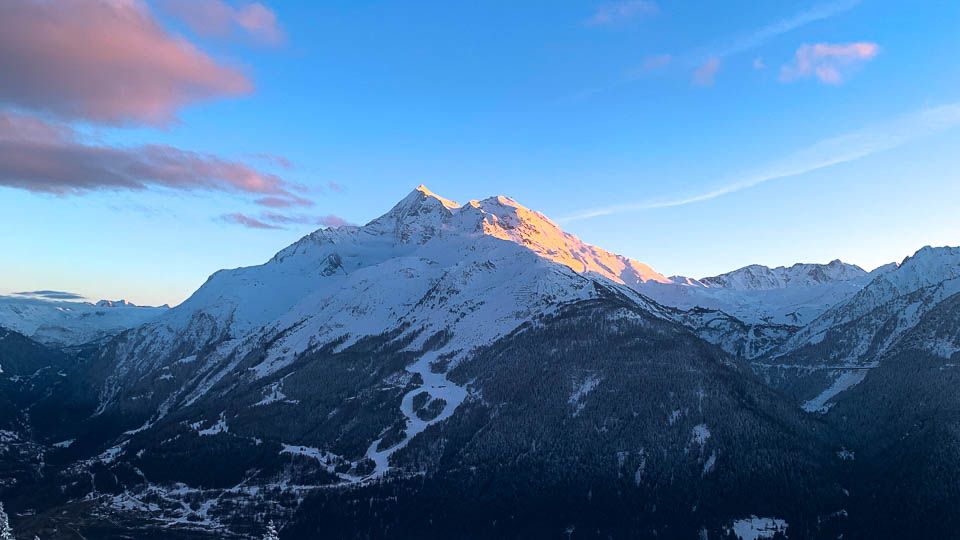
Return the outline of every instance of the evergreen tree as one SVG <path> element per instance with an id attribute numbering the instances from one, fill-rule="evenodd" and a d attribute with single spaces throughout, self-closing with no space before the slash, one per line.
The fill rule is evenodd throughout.
<path id="1" fill-rule="evenodd" d="M 279 535 L 277 530 L 272 520 L 268 524 L 264 535 L 262 540 L 279 540 Z"/>
<path id="2" fill-rule="evenodd" d="M 10 528 L 8 517 L 5 511 L 2 503 L 0 503 L 0 540 L 15 540 L 11 526 Z"/>

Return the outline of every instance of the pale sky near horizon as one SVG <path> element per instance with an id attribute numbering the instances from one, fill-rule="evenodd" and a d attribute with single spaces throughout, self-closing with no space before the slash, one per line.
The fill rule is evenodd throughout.
<path id="1" fill-rule="evenodd" d="M 464 202 L 502 193 L 550 217 L 583 240 L 649 264 L 661 273 L 704 277 L 755 263 L 772 266 L 840 259 L 868 269 L 902 259 L 925 245 L 960 245 L 960 68 L 960 3 L 944 1 L 843 0 L 815 2 L 625 0 L 609 2 L 438 2 L 155 0 L 63 0 L 55 14 L 33 0 L 0 4 L 0 229 L 6 232 L 0 256 L 0 294 L 41 289 L 74 292 L 91 299 L 124 298 L 143 304 L 180 303 L 218 269 L 262 263 L 288 244 L 322 225 L 368 222 L 422 183 L 446 198 Z M 31 27 L 57 27 L 56 39 Z"/>

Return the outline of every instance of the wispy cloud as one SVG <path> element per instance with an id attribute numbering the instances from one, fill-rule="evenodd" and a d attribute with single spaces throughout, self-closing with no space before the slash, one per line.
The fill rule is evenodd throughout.
<path id="1" fill-rule="evenodd" d="M 722 59 L 754 49 L 774 38 L 815 22 L 831 18 L 850 10 L 857 6 L 862 0 L 840 0 L 820 4 L 789 17 L 764 26 L 752 32 L 737 37 L 728 43 L 719 45 L 711 50 L 708 55 Z"/>
<path id="2" fill-rule="evenodd" d="M 282 229 L 283 227 L 265 222 L 255 217 L 240 213 L 231 213 L 220 216 L 220 220 L 226 223 L 240 225 L 248 228 L 261 229 Z"/>
<path id="3" fill-rule="evenodd" d="M 852 9 L 858 5 L 861 0 L 841 0 L 818 5 L 757 29 L 755 31 L 738 36 L 727 42 L 718 44 L 687 56 L 687 62 L 695 66 L 693 76 L 693 84 L 704 85 L 701 81 L 706 80 L 711 85 L 721 62 L 727 58 L 755 49 L 772 39 L 812 23 L 836 16 Z M 754 68 L 758 67 L 755 59 Z"/>
<path id="4" fill-rule="evenodd" d="M 344 219 L 338 216 L 330 214 L 331 215 L 322 216 L 317 219 L 316 223 L 323 226 L 330 227 L 336 227 L 350 225 L 350 223 Z"/>
<path id="5" fill-rule="evenodd" d="M 838 0 L 821 4 L 727 41 L 673 55 L 666 54 L 645 57 L 640 66 L 625 70 L 622 78 L 614 83 L 588 88 L 556 100 L 559 104 L 579 101 L 643 78 L 642 75 L 658 67 L 664 67 L 669 64 L 683 70 L 690 70 L 693 84 L 711 85 L 721 66 L 727 58 L 756 48 L 774 38 L 809 24 L 839 15 L 856 7 L 862 0 Z M 758 64 L 755 60 L 753 66 L 758 69 L 758 65 L 763 65 L 762 61 Z M 663 62 L 664 58 L 669 58 L 669 62 Z"/>
<path id="6" fill-rule="evenodd" d="M 28 298 L 51 300 L 68 300 L 73 301 L 86 299 L 86 297 L 77 293 L 64 291 L 48 290 L 37 290 L 35 291 L 26 291 L 10 293 L 14 296 Z"/>
<path id="7" fill-rule="evenodd" d="M 873 59 L 879 51 L 879 47 L 876 43 L 868 42 L 856 42 L 833 44 L 829 43 L 803 44 L 796 52 L 794 62 L 782 67 L 780 77 L 781 82 L 790 82 L 800 79 L 815 77 L 821 82 L 828 84 L 839 84 L 843 82 L 849 71 L 861 64 Z"/>
<path id="8" fill-rule="evenodd" d="M 693 84 L 700 86 L 712 86 L 714 83 L 715 77 L 720 68 L 720 59 L 716 57 L 710 58 L 694 71 L 692 78 Z"/>
<path id="9" fill-rule="evenodd" d="M 264 219 L 277 224 L 296 224 L 315 225 L 335 227 L 338 226 L 348 225 L 347 221 L 340 217 L 332 214 L 323 216 L 307 215 L 289 215 L 273 213 L 264 213 L 260 215 Z"/>
<path id="10" fill-rule="evenodd" d="M 659 10 L 657 4 L 648 0 L 624 0 L 622 1 L 612 2 L 601 5 L 585 22 L 588 26 L 603 26 L 625 21 L 638 16 L 647 16 L 656 14 Z"/>
<path id="11" fill-rule="evenodd" d="M 200 36 L 223 38 L 239 34 L 247 35 L 259 42 L 270 45 L 280 45 L 285 39 L 285 33 L 279 24 L 275 12 L 258 2 L 245 2 L 236 7 L 222 0 L 164 0 L 160 4 L 167 12 L 184 21 L 191 30 Z"/>
<path id="12" fill-rule="evenodd" d="M 569 222 L 628 212 L 680 206 L 709 200 L 756 186 L 774 180 L 793 177 L 835 165 L 852 161 L 880 152 L 892 149 L 920 138 L 938 133 L 960 125 L 960 101 L 940 106 L 919 110 L 873 126 L 820 141 L 781 160 L 774 162 L 763 168 L 743 175 L 738 179 L 708 190 L 679 197 L 620 204 L 586 210 L 561 218 L 559 222 Z"/>
<path id="13" fill-rule="evenodd" d="M 238 212 L 222 215 L 219 219 L 224 222 L 259 229 L 284 229 L 289 225 L 303 225 L 331 227 L 350 225 L 346 220 L 333 214 L 322 216 L 308 215 L 304 214 L 293 215 L 265 212 L 255 216 Z"/>
<path id="14" fill-rule="evenodd" d="M 312 206 L 313 202 L 310 200 L 288 192 L 280 196 L 273 196 L 258 198 L 254 202 L 259 205 L 274 208 L 286 208 L 306 206 Z"/>

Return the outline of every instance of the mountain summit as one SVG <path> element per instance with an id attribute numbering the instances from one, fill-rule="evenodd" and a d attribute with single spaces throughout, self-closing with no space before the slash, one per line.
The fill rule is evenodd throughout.
<path id="1" fill-rule="evenodd" d="M 851 280 L 864 277 L 869 273 L 858 266 L 842 262 L 838 259 L 825 264 L 814 264 L 798 263 L 791 266 L 771 268 L 760 265 L 752 265 L 714 277 L 702 278 L 698 280 L 706 286 L 742 290 L 764 290 L 797 287 L 813 286 L 826 283 Z"/>
<path id="2" fill-rule="evenodd" d="M 562 264 L 579 273 L 593 274 L 630 286 L 652 281 L 666 284 L 669 280 L 646 264 L 618 255 L 585 243 L 574 236 L 561 230 L 557 224 L 542 214 L 525 207 L 512 199 L 501 195 L 479 200 L 472 200 L 463 205 L 435 194 L 424 185 L 420 185 L 384 215 L 368 224 L 363 228 L 381 233 L 393 233 L 402 243 L 423 243 L 438 235 L 456 235 L 467 239 L 472 236 L 483 235 L 515 243 L 548 260 Z"/>

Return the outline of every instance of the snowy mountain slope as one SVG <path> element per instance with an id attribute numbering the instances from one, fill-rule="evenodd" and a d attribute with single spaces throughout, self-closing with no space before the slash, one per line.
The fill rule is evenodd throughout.
<path id="1" fill-rule="evenodd" d="M 708 309 L 697 306 L 686 310 L 677 310 L 674 315 L 674 319 L 691 330 L 699 337 L 722 348 L 726 352 L 745 360 L 753 360 L 761 357 L 785 343 L 799 328 L 791 325 L 763 323 L 755 323 L 749 324 L 718 309 Z"/>
<path id="2" fill-rule="evenodd" d="M 562 491 L 590 486 L 599 499 L 644 516 L 637 526 L 695 532 L 700 526 L 719 531 L 727 520 L 757 512 L 783 517 L 802 530 L 805 512 L 830 515 L 842 499 L 829 474 L 835 460 L 826 432 L 754 378 L 744 366 L 652 308 L 630 290 L 606 280 L 594 281 L 531 254 L 533 261 L 587 285 L 577 299 L 532 316 L 504 336 L 493 337 L 469 354 L 461 354 L 461 331 L 431 333 L 412 323 L 377 336 L 333 341 L 288 358 L 285 365 L 262 365 L 290 333 L 283 333 L 237 358 L 224 358 L 230 370 L 189 404 L 184 402 L 147 421 L 135 414 L 139 406 L 156 407 L 156 396 L 170 390 L 200 388 L 189 380 L 206 361 L 203 353 L 147 373 L 91 422 L 100 432 L 111 415 L 123 423 L 97 447 L 88 433 L 64 434 L 55 440 L 76 439 L 78 465 L 57 480 L 76 487 L 82 497 L 117 478 L 120 485 L 100 508 L 102 515 L 120 515 L 219 530 L 264 514 L 287 521 L 291 505 L 306 504 L 295 513 L 326 532 L 402 518 L 392 512 L 390 499 L 422 509 L 443 533 L 455 526 L 445 516 L 510 498 L 510 514 L 533 515 L 529 504 L 545 492 L 570 500 Z M 327 496 L 356 509 L 359 500 L 376 511 L 355 521 L 351 510 L 339 510 L 317 524 L 315 508 L 303 496 Z M 415 312 L 420 318 L 445 320 L 452 288 L 441 286 Z M 416 486 L 439 486 L 444 506 L 429 505 Z M 798 513 L 802 496 L 816 491 L 818 502 Z M 655 510 L 661 500 L 681 500 L 675 511 Z M 543 525 L 551 530 L 570 525 L 550 517 Z M 383 487 L 401 490 L 401 496 L 377 496 Z M 495 506 L 482 526 L 502 518 Z M 538 277 L 550 284 L 562 279 L 548 273 Z"/>
<path id="3" fill-rule="evenodd" d="M 421 354 L 405 369 L 418 383 L 406 391 L 400 410 L 407 419 L 404 431 L 384 447 L 379 437 L 368 441 L 367 455 L 376 465 L 373 476 L 388 471 L 390 456 L 423 430 L 450 417 L 466 396 L 465 391 L 445 378 L 435 365 L 440 360 L 449 370 L 478 348 L 568 304 L 597 297 L 597 284 L 615 288 L 658 318 L 672 318 L 672 312 L 644 298 L 625 285 L 665 278 L 638 263 L 588 245 L 561 231 L 545 217 L 501 196 L 460 206 L 419 187 L 381 217 L 363 226 L 318 230 L 285 249 L 261 266 L 216 272 L 192 297 L 159 319 L 123 335 L 106 350 L 100 362 L 112 369 L 102 394 L 101 412 L 128 407 L 135 399 L 147 426 L 169 414 L 203 400 L 209 393 L 231 382 L 268 380 L 313 352 L 334 346 L 333 352 L 345 351 L 364 340 L 389 335 L 404 347 L 393 354 Z M 410 402 L 420 392 L 444 402 L 436 417 L 420 422 Z M 156 387 L 152 382 L 156 376 L 172 377 L 173 384 Z"/>
<path id="4" fill-rule="evenodd" d="M 691 379 L 698 373 L 726 373 L 716 390 L 725 409 L 736 409 L 740 399 L 773 400 L 756 380 L 738 381 L 731 359 L 678 324 L 677 312 L 648 300 L 630 287 L 666 279 L 646 266 L 580 242 L 541 215 L 500 196 L 459 206 L 420 187 L 382 216 L 363 226 L 320 230 L 289 246 L 263 265 L 217 272 L 189 299 L 156 320 L 126 332 L 108 343 L 89 364 L 88 378 L 103 377 L 97 413 L 74 433 L 57 433 L 56 440 L 78 440 L 71 448 L 76 461 L 61 474 L 84 496 L 103 484 L 89 473 L 105 466 L 131 490 L 106 505 L 113 513 L 161 504 L 151 515 L 170 513 L 180 522 L 220 528 L 234 512 L 249 512 L 266 502 L 265 511 L 281 516 L 299 493 L 318 487 L 371 486 L 382 478 L 401 479 L 421 474 L 423 466 L 407 461 L 412 445 L 441 444 L 450 424 L 462 426 L 476 413 L 497 415 L 484 403 L 511 375 L 493 364 L 497 379 L 479 384 L 461 370 L 501 341 L 509 351 L 518 336 L 565 335 L 573 319 L 590 332 L 577 342 L 568 361 L 555 367 L 558 376 L 577 384 L 559 403 L 562 414 L 589 419 L 596 386 L 624 371 L 639 381 L 662 381 L 643 392 L 644 407 L 660 407 L 663 399 L 685 395 L 682 413 L 692 417 L 676 425 L 670 452 L 687 453 L 692 429 L 700 450 L 683 458 L 684 474 L 697 478 L 728 469 L 722 455 L 735 455 L 734 444 L 707 446 L 705 429 L 693 418 L 710 408 L 715 429 L 723 417 L 742 414 L 703 404 L 706 396 Z M 729 433 L 735 439 L 754 439 L 804 422 L 789 405 L 781 405 L 773 423 L 748 411 Z M 622 341 L 606 367 L 592 374 L 575 365 L 576 358 L 600 358 L 595 326 L 602 321 L 603 332 Z M 798 464 L 826 450 L 809 446 L 793 432 L 770 439 L 797 441 Z M 633 422 L 653 445 L 661 428 L 623 410 L 623 422 Z M 218 502 L 227 491 L 244 504 Z M 542 363 L 526 365 L 534 375 Z M 278 493 L 267 502 L 259 493 Z M 202 500 L 202 514 L 192 508 Z M 434 462 L 432 471 L 447 470 Z"/>
<path id="5" fill-rule="evenodd" d="M 705 287 L 743 290 L 758 290 L 781 289 L 791 287 L 807 287 L 840 281 L 848 281 L 865 277 L 868 273 L 856 265 L 847 264 L 837 259 L 825 264 L 815 264 L 797 263 L 790 267 L 782 267 L 771 268 L 760 265 L 752 265 L 717 276 L 698 279 Z"/>
<path id="6" fill-rule="evenodd" d="M 424 471 L 423 490 L 404 492 L 403 499 L 421 500 L 416 514 L 404 517 L 382 512 L 367 514 L 350 510 L 359 501 L 392 499 L 376 485 L 359 486 L 348 503 L 340 494 L 320 492 L 300 510 L 297 538 L 325 531 L 351 530 L 399 518 L 405 530 L 421 531 L 427 537 L 462 525 L 466 517 L 475 536 L 510 537 L 513 524 L 499 525 L 493 516 L 507 507 L 527 531 L 561 532 L 574 528 L 613 537 L 614 519 L 600 520 L 588 527 L 590 512 L 626 514 L 653 537 L 696 537 L 699 528 L 719 537 L 724 518 L 763 507 L 742 492 L 770 494 L 762 510 L 787 518 L 802 536 L 792 493 L 814 490 L 824 497 L 817 500 L 829 506 L 830 492 L 808 472 L 835 461 L 828 442 L 830 458 L 816 457 L 821 433 L 806 437 L 812 421 L 757 382 L 742 365 L 675 325 L 635 308 L 629 300 L 613 294 L 563 307 L 559 312 L 491 344 L 450 372 L 450 379 L 468 388 L 469 397 L 441 429 L 429 429 L 397 454 L 393 462 L 399 470 Z M 665 507 L 656 503 L 664 493 L 673 493 L 675 504 Z M 751 478 L 733 487 L 729 477 Z M 580 505 L 594 499 L 597 511 Z M 462 508 L 472 508 L 475 517 L 462 514 Z M 622 530 L 623 537 L 645 537 Z M 556 515 L 569 521 L 558 527 Z M 778 455 L 775 466 L 766 456 Z M 771 477 L 771 466 L 781 472 Z"/>
<path id="7" fill-rule="evenodd" d="M 342 279 L 362 279 L 364 273 L 380 274 L 374 267 L 387 261 L 398 266 L 390 270 L 407 279 L 417 277 L 408 273 L 449 266 L 472 260 L 483 262 L 487 251 L 500 258 L 516 245 L 545 259 L 568 267 L 577 272 L 600 276 L 628 285 L 650 281 L 667 281 L 664 277 L 645 265 L 585 244 L 563 232 L 547 218 L 504 197 L 474 201 L 462 206 L 438 196 L 421 185 L 387 213 L 362 227 L 343 227 L 319 230 L 278 253 L 271 261 L 261 266 L 216 272 L 195 294 L 165 317 L 163 324 L 175 327 L 183 324 L 200 310 L 228 323 L 233 333 L 239 334 L 286 317 L 293 318 L 329 291 L 342 289 Z M 491 239 L 506 240 L 502 247 Z M 474 245 L 477 240 L 485 245 Z"/>
<path id="8" fill-rule="evenodd" d="M 65 377 L 53 372 L 58 390 L 44 404 L 81 403 L 84 419 L 44 424 L 44 415 L 31 413 L 22 448 L 40 448 L 23 470 L 36 471 L 12 497 L 24 509 L 46 508 L 50 515 L 90 514 L 95 531 L 106 522 L 125 534 L 146 526 L 193 535 L 257 537 L 266 519 L 275 519 L 295 539 L 332 531 L 376 537 L 398 530 L 420 530 L 427 536 L 448 537 L 468 520 L 491 537 L 597 529 L 613 537 L 718 535 L 750 515 L 775 516 L 802 537 L 838 537 L 846 515 L 846 460 L 827 420 L 812 417 L 756 378 L 742 359 L 776 386 L 827 410 L 871 363 L 823 364 L 865 344 L 888 356 L 909 337 L 947 366 L 959 343 L 954 319 L 924 307 L 953 294 L 955 255 L 934 250 L 866 276 L 858 268 L 838 263 L 763 270 L 755 267 L 709 279 L 666 278 L 645 265 L 582 243 L 542 216 L 503 196 L 458 205 L 420 186 L 385 214 L 363 226 L 316 230 L 261 265 L 217 272 L 183 304 L 84 353 Z M 823 338 L 799 322 L 828 315 L 844 336 Z M 648 291 L 671 291 L 694 308 L 686 311 L 647 298 Z M 795 341 L 806 356 L 770 357 Z M 845 297 L 873 305 L 834 312 Z M 871 339 L 864 322 L 881 323 Z M 910 330 L 911 316 L 927 323 Z M 49 408 L 46 420 L 63 415 Z"/>
<path id="9" fill-rule="evenodd" d="M 804 328 L 782 347 L 781 354 L 822 342 L 830 332 L 842 326 L 854 323 L 860 326 L 856 338 L 845 347 L 846 353 L 832 359 L 846 361 L 869 361 L 869 356 L 884 352 L 906 330 L 913 327 L 924 313 L 940 301 L 956 292 L 960 275 L 960 248 L 954 247 L 933 248 L 928 246 L 921 249 L 912 256 L 908 257 L 895 269 L 878 275 L 866 286 L 849 299 L 834 306 Z M 883 339 L 874 345 L 874 338 L 881 329 L 885 330 Z"/>
<path id="10" fill-rule="evenodd" d="M 770 268 L 758 265 L 752 265 L 720 276 L 698 279 L 674 276 L 669 283 L 650 282 L 639 285 L 637 290 L 662 304 L 686 310 L 698 307 L 723 311 L 749 324 L 764 324 L 802 326 L 810 322 L 837 303 L 854 295 L 875 276 L 890 270 L 885 266 L 868 273 L 858 267 L 835 260 L 827 264 L 797 264 L 790 267 Z"/>
<path id="11" fill-rule="evenodd" d="M 577 272 L 626 284 L 666 279 L 642 264 L 587 245 L 562 231 L 545 217 L 501 196 L 460 206 L 420 186 L 388 212 L 364 226 L 318 230 L 285 249 L 264 265 L 217 272 L 189 299 L 126 341 L 121 365 L 133 358 L 160 358 L 176 349 L 185 357 L 208 343 L 277 332 L 286 334 L 261 369 L 265 374 L 306 349 L 347 335 L 351 341 L 405 324 L 434 332 L 446 329 L 464 337 L 460 346 L 465 349 L 511 330 L 531 315 L 556 304 L 579 299 L 589 287 Z"/>
<path id="12" fill-rule="evenodd" d="M 906 259 L 895 269 L 877 276 L 859 292 L 828 310 L 777 348 L 766 361 L 769 368 L 777 370 L 784 366 L 799 369 L 801 373 L 783 380 L 783 384 L 793 387 L 793 392 L 806 402 L 806 409 L 825 412 L 840 394 L 862 381 L 884 356 L 933 309 L 946 299 L 960 292 L 960 248 L 949 247 L 937 248 L 925 247 Z M 940 345 L 931 342 L 928 347 L 935 348 Z"/>
<path id="13" fill-rule="evenodd" d="M 870 369 L 861 382 L 828 403 L 829 413 L 825 419 L 836 426 L 845 437 L 844 446 L 856 454 L 855 471 L 873 495 L 858 503 L 866 509 L 859 512 L 863 523 L 858 526 L 872 537 L 931 537 L 948 536 L 960 526 L 960 514 L 955 510 L 956 486 L 960 484 L 960 395 L 960 317 L 960 294 L 953 294 L 925 312 L 914 327 L 904 333 L 895 344 L 877 358 L 876 367 Z"/>
<path id="14" fill-rule="evenodd" d="M 153 320 L 167 311 L 167 307 L 139 307 L 124 301 L 101 301 L 96 304 L 72 301 L 63 301 L 13 296 L 0 296 L 0 326 L 14 330 L 47 345 L 62 346 L 76 345 L 104 338 Z"/>

